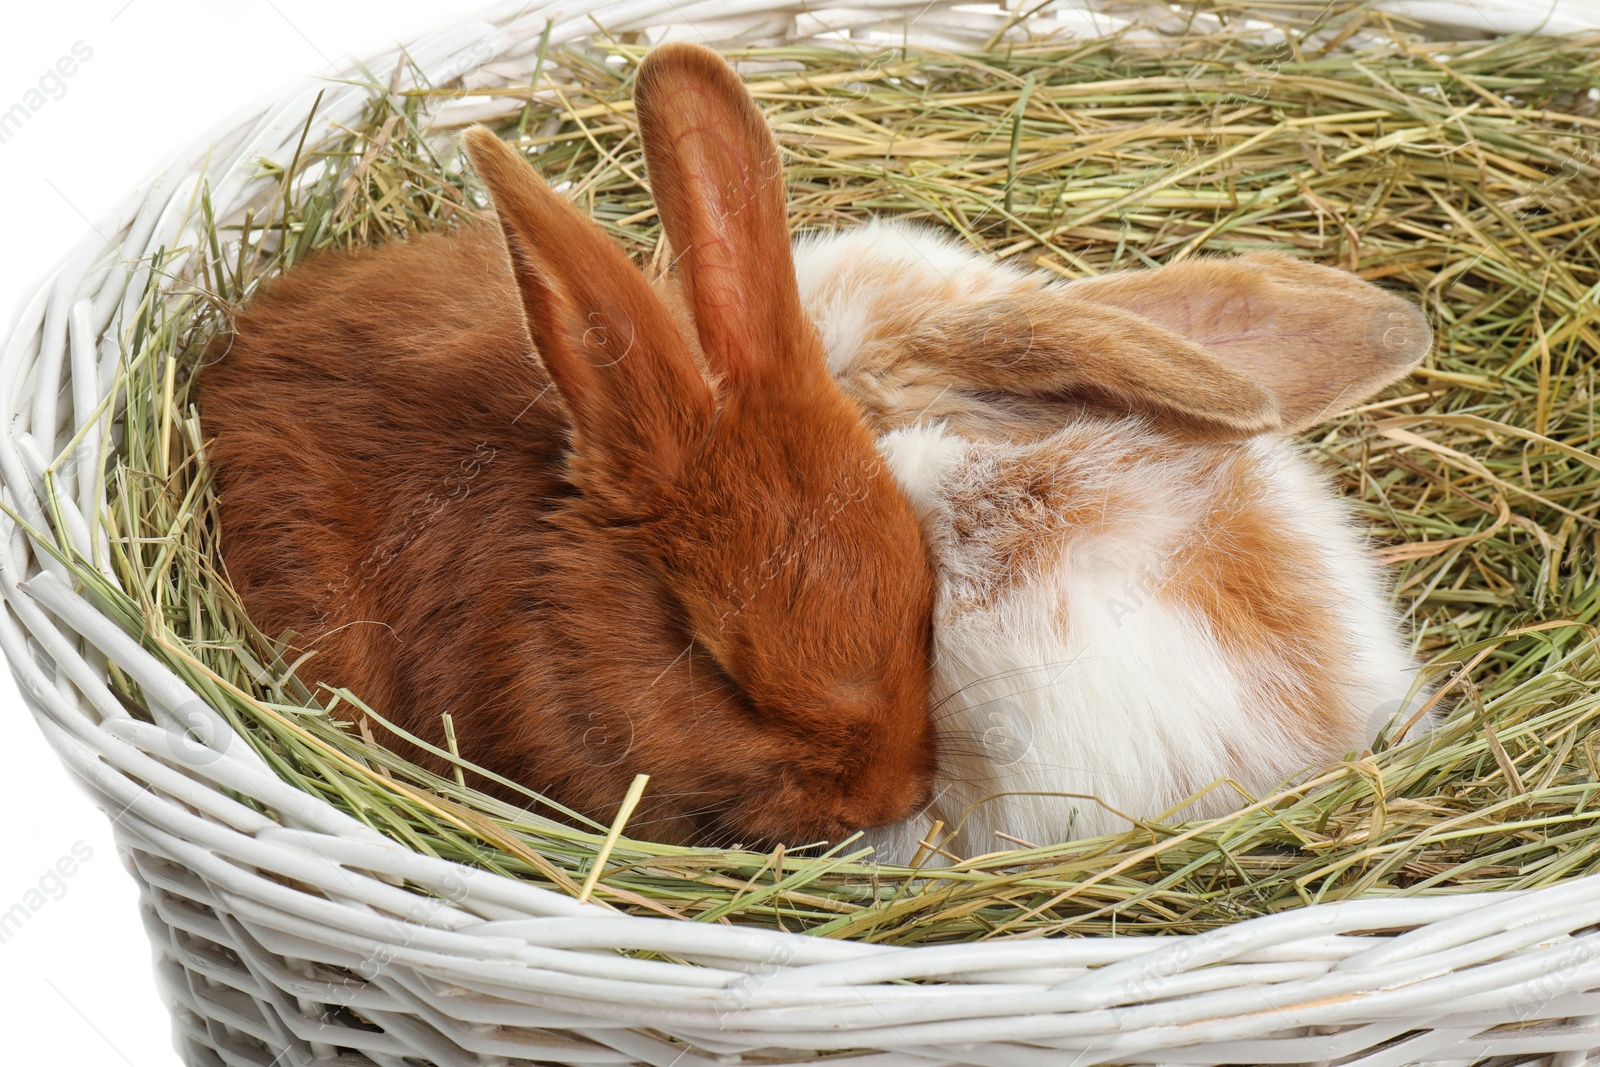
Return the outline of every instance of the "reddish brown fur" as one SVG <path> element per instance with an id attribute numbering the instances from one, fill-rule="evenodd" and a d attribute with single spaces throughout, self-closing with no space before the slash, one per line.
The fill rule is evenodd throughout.
<path id="1" fill-rule="evenodd" d="M 1272 484 L 1261 475 L 1258 458 L 1243 450 L 1221 447 L 1207 453 L 1200 480 L 1214 488 L 1211 512 L 1198 524 L 1171 562 L 1171 572 L 1160 585 L 1158 597 L 1200 612 L 1210 632 L 1254 691 L 1246 706 L 1276 720 L 1256 725 L 1303 739 L 1314 752 L 1337 756 L 1353 733 L 1366 725 L 1353 719 L 1341 682 L 1349 675 L 1353 650 L 1328 596 L 1330 579 L 1321 546 L 1303 539 L 1271 504 Z M 1207 783 L 1194 782 L 1191 791 Z"/>
<path id="2" fill-rule="evenodd" d="M 691 312 L 670 308 L 620 252 L 487 133 L 468 136 L 475 163 L 499 206 L 503 236 L 487 226 L 354 254 L 323 255 L 273 281 L 245 313 L 201 381 L 202 413 L 220 483 L 224 561 L 254 621 L 316 652 L 300 673 L 353 691 L 401 726 L 442 747 L 441 714 L 452 714 L 463 757 L 605 821 L 637 771 L 653 777 L 630 832 L 666 841 L 810 842 L 902 818 L 923 801 L 934 763 L 926 699 L 933 575 L 917 523 L 881 465 L 857 411 L 827 376 L 812 328 L 799 310 L 771 138 L 731 70 L 706 50 L 672 45 L 648 58 L 639 79 L 651 177 L 662 203 L 709 252 L 683 267 Z M 751 216 L 736 233 L 715 229 L 730 196 L 747 198 Z M 711 156 L 677 151 L 708 125 L 729 132 Z"/>

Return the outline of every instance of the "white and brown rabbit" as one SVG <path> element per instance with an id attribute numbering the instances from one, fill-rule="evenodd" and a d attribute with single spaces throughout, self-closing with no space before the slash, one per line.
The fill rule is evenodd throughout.
<path id="1" fill-rule="evenodd" d="M 1128 829 L 1130 818 L 1158 817 L 1218 780 L 1231 779 L 1173 817 L 1221 814 L 1305 771 L 1365 747 L 1412 691 L 1415 669 L 1375 564 L 1344 503 L 1288 437 L 1405 375 L 1430 348 L 1428 323 L 1413 305 L 1347 273 L 1269 253 L 1201 260 L 1063 284 L 998 264 L 925 229 L 878 222 L 796 244 L 801 294 L 821 330 L 833 372 L 881 435 L 878 446 L 922 518 L 942 574 L 935 616 L 935 706 L 942 747 L 933 803 L 913 820 L 868 835 L 884 860 L 906 862 L 934 819 L 957 831 L 944 845 L 953 856 L 972 856 L 1014 847 L 995 832 L 1038 845 Z"/>
<path id="2" fill-rule="evenodd" d="M 713 51 L 678 43 L 653 51 L 638 69 L 636 99 L 655 201 L 685 250 L 673 280 L 655 287 L 616 245 L 486 129 L 467 133 L 466 146 L 494 201 L 499 223 L 311 260 L 264 287 L 199 378 L 202 417 L 219 479 L 222 556 L 251 616 L 266 633 L 292 631 L 304 678 L 351 689 L 381 714 L 440 748 L 448 712 L 465 758 L 600 821 L 610 819 L 636 771 L 654 776 L 629 832 L 667 842 L 804 844 L 906 817 L 926 800 L 935 755 L 927 692 L 934 575 L 918 520 L 892 481 L 857 410 L 833 381 L 795 285 L 777 146 L 736 74 Z M 473 779 L 515 802 L 519 793 Z"/>

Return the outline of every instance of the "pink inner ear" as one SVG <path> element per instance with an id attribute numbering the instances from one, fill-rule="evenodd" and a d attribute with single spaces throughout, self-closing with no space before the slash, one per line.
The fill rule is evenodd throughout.
<path id="1" fill-rule="evenodd" d="M 1127 309 L 1164 327 L 1207 350 L 1220 361 L 1260 383 L 1281 399 L 1296 389 L 1295 364 L 1285 362 L 1286 348 L 1305 344 L 1313 348 L 1326 337 L 1326 329 L 1319 330 L 1307 317 L 1284 316 L 1270 301 L 1263 301 L 1250 292 L 1207 287 L 1195 292 L 1181 292 L 1169 304 L 1155 298 L 1135 301 Z"/>
<path id="2" fill-rule="evenodd" d="M 741 271 L 725 236 L 705 236 L 683 254 L 691 259 L 692 266 L 685 279 L 696 306 L 701 312 L 715 310 L 731 313 L 728 318 L 720 320 L 724 328 L 730 332 L 744 322 L 750 310 L 740 281 Z"/>
<path id="3" fill-rule="evenodd" d="M 1301 341 L 1319 345 L 1338 330 L 1336 323 L 1319 322 L 1316 308 L 1285 309 L 1247 287 L 1239 291 L 1208 293 L 1197 300 L 1193 295 L 1167 308 L 1158 301 L 1142 301 L 1133 311 L 1212 351 L 1214 355 L 1244 370 L 1249 362 L 1260 361 L 1262 371 L 1268 371 L 1283 357 L 1283 345 Z"/>
<path id="4" fill-rule="evenodd" d="M 703 119 L 674 132 L 673 147 L 676 169 L 665 168 L 655 194 L 671 229 L 686 290 L 694 310 L 696 328 L 707 357 L 725 378 L 743 377 L 764 345 L 771 346 L 785 295 L 772 281 L 787 275 L 793 287 L 786 232 L 775 237 L 771 218 L 772 191 L 750 181 L 750 149 L 730 136 L 728 128 Z M 681 105 L 689 108 L 710 106 L 707 101 L 697 100 Z M 697 92 L 693 85 L 678 92 L 679 97 Z"/>
<path id="5" fill-rule="evenodd" d="M 1287 430 L 1301 429 L 1358 403 L 1408 372 L 1426 353 L 1432 340 L 1424 316 L 1406 301 L 1348 273 L 1270 253 L 1257 253 L 1238 258 L 1192 260 L 1152 270 L 1112 274 L 1067 285 L 1069 295 L 1121 308 L 1164 327 L 1207 350 L 1221 362 L 1258 382 L 1277 397 Z"/>
<path id="6" fill-rule="evenodd" d="M 738 77 L 719 56 L 681 50 L 656 51 L 640 70 L 636 100 L 652 190 L 671 244 L 707 362 L 726 379 L 739 379 L 797 349 L 815 347 L 797 343 L 810 327 L 800 308 L 787 227 L 782 169 L 774 141 L 764 119 Z"/>
<path id="7" fill-rule="evenodd" d="M 605 458 L 619 478 L 638 478 L 654 482 L 670 476 L 686 446 L 701 439 L 715 409 L 711 392 L 666 307 L 627 255 L 593 222 L 549 188 L 526 161 L 482 127 L 465 137 L 476 170 L 489 188 L 530 337 L 553 386 L 565 402 L 581 451 Z"/>

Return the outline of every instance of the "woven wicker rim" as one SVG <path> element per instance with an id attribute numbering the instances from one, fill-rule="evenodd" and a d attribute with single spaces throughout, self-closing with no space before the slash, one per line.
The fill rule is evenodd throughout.
<path id="1" fill-rule="evenodd" d="M 313 1053 L 360 1047 L 376 1062 L 420 1054 L 448 1064 L 472 1056 L 521 1056 L 568 1062 L 716 1063 L 709 1055 L 755 1050 L 876 1049 L 850 1062 L 1092 1063 L 1097 1062 L 1322 1062 L 1356 1054 L 1411 1030 L 1419 1032 L 1363 1064 L 1550 1054 L 1549 1064 L 1578 1065 L 1600 1040 L 1600 951 L 1600 877 L 1529 892 L 1316 905 L 1195 936 L 1000 942 L 909 949 L 832 941 L 741 927 L 624 916 L 528 885 L 411 852 L 284 782 L 213 713 L 202 759 L 192 759 L 197 696 L 75 590 L 64 568 L 8 521 L 0 563 L 0 641 L 39 727 L 109 816 L 145 890 L 147 916 L 169 962 L 161 970 L 186 1051 L 225 1054 L 234 1030 L 259 1037 L 250 1012 L 208 993 L 194 975 L 247 971 L 261 1017 L 317 1019 L 317 1004 L 344 1003 L 387 1025 L 383 1034 L 344 1027 L 337 1038 L 279 1035 Z M 105 403 L 119 352 L 113 324 L 141 298 L 146 270 L 125 270 L 157 248 L 183 247 L 192 233 L 191 199 L 204 172 L 220 216 L 239 216 L 277 188 L 256 161 L 289 160 L 314 95 L 323 92 L 319 123 L 352 124 L 368 97 L 365 88 L 306 79 L 265 107 L 255 106 L 198 139 L 131 194 L 98 229 L 121 243 L 86 240 L 26 303 L 0 357 L 7 434 L 0 446 L 0 478 L 22 519 L 41 530 L 55 526 L 43 508 L 48 457 L 75 449 L 53 472 L 66 497 L 60 524 L 87 550 L 87 515 L 102 506 L 99 479 L 78 474 L 98 459 L 114 405 Z M 860 0 L 838 3 L 584 1 L 562 4 L 502 4 L 411 45 L 405 54 L 428 81 L 525 78 L 546 34 L 559 47 L 596 31 L 758 43 L 837 31 L 945 46 L 979 44 L 1005 29 L 1012 16 L 914 0 Z M 103 681 L 107 662 L 118 664 L 147 694 L 156 725 L 131 718 Z M 1034 32 L 1120 26 L 1102 14 L 1052 10 L 1021 27 Z M 342 1001 L 282 961 L 307 960 L 355 973 Z M 557 1028 L 572 1037 L 499 1037 L 500 1026 Z M 185 947 L 194 937 L 232 948 L 231 964 Z M 648 949 L 690 962 L 630 959 L 613 949 Z M 1384 6 L 1441 18 L 1440 4 L 1392 3 Z M 472 103 L 435 116 L 452 126 L 471 118 Z M 399 52 L 367 61 L 366 71 L 396 70 Z M 229 799 L 228 792 L 257 799 L 275 819 Z M 403 879 L 436 895 L 428 898 L 399 887 Z M 1462 6 L 1460 21 L 1471 27 L 1479 12 Z M 1484 1033 L 1507 1022 L 1540 1024 Z"/>

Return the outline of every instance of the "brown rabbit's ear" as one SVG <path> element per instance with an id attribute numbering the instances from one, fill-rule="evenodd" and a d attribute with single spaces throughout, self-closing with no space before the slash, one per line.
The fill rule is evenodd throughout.
<path id="1" fill-rule="evenodd" d="M 810 323 L 802 311 L 790 248 L 781 160 L 767 123 L 735 72 L 716 51 L 681 41 L 656 47 L 643 59 L 636 79 L 635 102 L 652 193 L 681 273 L 701 346 L 712 368 L 730 382 L 798 358 L 819 357 Z"/>
<path id="2" fill-rule="evenodd" d="M 966 389 L 1078 403 L 1086 398 L 1114 408 L 1139 412 L 1170 428 L 1213 439 L 1241 439 L 1280 428 L 1277 403 L 1265 389 L 1200 347 L 1162 327 L 1116 308 L 1070 298 L 1060 289 L 1042 289 L 981 305 L 959 304 L 931 314 L 910 337 L 910 355 L 919 363 L 935 366 Z"/>
<path id="3" fill-rule="evenodd" d="M 1189 260 L 1151 270 L 1119 273 L 1071 283 L 1064 290 L 1071 298 L 1121 309 L 1170 330 L 1268 389 L 1276 397 L 1286 432 L 1298 431 L 1362 401 L 1408 373 L 1428 353 L 1432 336 L 1424 314 L 1413 304 L 1347 272 L 1302 262 L 1276 253 L 1252 253 L 1237 258 Z"/>
<path id="4" fill-rule="evenodd" d="M 642 274 L 617 245 L 544 182 L 527 161 L 484 127 L 465 133 L 465 148 L 493 200 L 534 346 L 573 420 L 575 446 L 581 453 L 599 450 L 613 463 L 646 478 L 670 478 L 685 450 L 703 437 L 713 415 L 714 397 L 667 311 Z"/>

